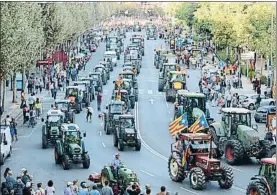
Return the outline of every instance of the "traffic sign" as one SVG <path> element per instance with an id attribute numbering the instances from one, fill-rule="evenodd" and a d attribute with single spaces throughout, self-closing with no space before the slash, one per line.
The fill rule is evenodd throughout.
<path id="1" fill-rule="evenodd" d="M 251 60 L 255 58 L 255 52 L 248 52 L 246 53 L 242 53 L 241 55 L 241 59 L 244 60 Z"/>
<path id="2" fill-rule="evenodd" d="M 225 64 L 225 62 L 221 60 L 218 65 L 219 67 L 223 67 Z"/>

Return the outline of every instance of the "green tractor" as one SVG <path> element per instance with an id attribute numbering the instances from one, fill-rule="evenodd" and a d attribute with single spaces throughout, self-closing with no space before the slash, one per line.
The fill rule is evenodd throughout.
<path id="1" fill-rule="evenodd" d="M 170 53 L 171 51 L 166 50 L 162 50 L 161 54 L 160 55 L 159 61 L 154 65 L 156 65 L 156 69 L 160 69 L 160 71 L 163 67 L 163 64 L 166 63 L 171 63 L 169 64 L 176 63 L 177 61 L 177 59 L 175 54 Z"/>
<path id="2" fill-rule="evenodd" d="M 117 99 L 117 97 L 120 97 L 120 100 L 123 101 L 126 107 L 127 112 L 131 111 L 130 110 L 130 109 L 134 109 L 135 105 L 135 96 L 130 96 L 127 90 L 121 89 L 117 90 L 114 90 L 111 98 L 113 100 Z"/>
<path id="3" fill-rule="evenodd" d="M 62 134 L 62 139 L 58 140 L 56 140 L 54 152 L 56 165 L 57 164 L 62 164 L 62 166 L 64 170 L 68 170 L 70 169 L 72 164 L 77 164 L 82 163 L 83 167 L 83 168 L 88 169 L 90 166 L 90 158 L 88 152 L 85 147 L 84 141 L 82 140 L 82 136 L 80 131 L 78 125 L 72 123 L 70 124 L 62 124 L 61 128 Z M 86 133 L 83 133 L 83 137 L 86 137 Z"/>
<path id="4" fill-rule="evenodd" d="M 187 89 L 186 84 L 186 75 L 184 72 L 178 71 L 169 71 L 168 74 L 166 83 L 164 88 L 166 95 L 166 101 L 168 101 L 175 102 L 177 91 L 181 89 Z"/>
<path id="5" fill-rule="evenodd" d="M 55 105 L 56 109 L 58 109 L 62 112 L 63 112 L 65 116 L 64 119 L 64 123 L 66 123 L 70 121 L 71 123 L 75 123 L 75 114 L 71 108 L 70 110 L 71 105 L 69 104 L 71 104 L 70 100 L 55 100 Z"/>
<path id="6" fill-rule="evenodd" d="M 115 84 L 115 90 L 127 90 L 128 92 L 131 103 L 131 105 L 134 104 L 134 100 L 136 103 L 138 100 L 138 90 L 137 88 L 133 86 L 133 83 L 131 79 L 122 79 L 122 85 L 121 83 L 120 88 L 116 83 L 117 82 L 114 82 Z"/>
<path id="7" fill-rule="evenodd" d="M 255 157 L 258 159 L 269 157 L 271 152 L 270 149 L 271 144 L 270 141 L 260 139 L 257 125 L 251 125 L 251 113 L 248 109 L 240 108 L 222 108 L 222 121 L 212 123 L 209 130 L 213 136 L 213 140 L 217 147 L 217 156 L 220 157 L 225 153 L 226 162 L 231 165 L 239 164 L 246 160 L 250 157 Z"/>
<path id="8" fill-rule="evenodd" d="M 123 71 L 123 72 L 119 74 L 119 78 L 120 77 L 124 79 L 129 79 L 133 82 L 132 83 L 133 88 L 138 89 L 138 84 L 136 75 L 133 71 L 129 70 L 127 70 Z"/>
<path id="9" fill-rule="evenodd" d="M 138 183 L 138 178 L 136 173 L 130 169 L 128 169 L 125 165 L 121 165 L 117 174 L 115 169 L 113 166 L 107 165 L 101 170 L 101 176 L 100 181 L 102 186 L 105 186 L 105 181 L 108 181 L 110 186 L 115 194 L 125 195 L 127 187 L 131 185 L 133 183 Z"/>
<path id="10" fill-rule="evenodd" d="M 116 128 L 113 139 L 114 147 L 117 147 L 119 151 L 123 151 L 125 146 L 131 147 L 135 147 L 136 151 L 140 151 L 141 147 L 141 141 L 138 137 L 137 131 L 135 127 L 135 119 L 133 115 L 120 115 L 118 121 L 119 119 L 119 124 Z"/>
<path id="11" fill-rule="evenodd" d="M 122 101 L 118 100 L 112 100 L 106 107 L 106 111 L 102 114 L 104 114 L 104 130 L 107 135 L 110 135 L 114 130 L 119 123 L 118 119 L 119 117 L 119 115 L 123 114 L 123 105 Z"/>
<path id="12" fill-rule="evenodd" d="M 50 144 L 53 145 L 57 142 L 55 141 L 61 139 L 61 124 L 63 123 L 64 119 L 64 114 L 59 110 L 49 110 L 48 113 L 47 118 L 44 125 L 42 127 L 42 149 L 46 149 Z M 42 117 L 42 122 L 44 122 L 44 120 Z"/>
<path id="13" fill-rule="evenodd" d="M 168 72 L 173 71 L 180 71 L 180 66 L 178 64 L 174 63 L 164 63 L 161 69 L 160 69 L 158 85 L 158 91 L 161 92 L 164 90 L 164 85 L 165 87 L 166 81 L 169 79 L 166 77 L 170 76 L 168 74 Z"/>
<path id="14" fill-rule="evenodd" d="M 204 112 L 206 119 L 209 124 L 215 121 L 214 120 L 214 119 L 210 117 L 210 113 L 208 109 L 206 107 L 206 97 L 204 94 L 196 92 L 190 92 L 187 90 L 178 90 L 176 96 L 176 100 L 174 110 L 174 119 L 178 118 L 179 117 L 184 113 L 186 112 L 187 113 L 188 121 L 188 126 L 191 126 Z"/>
<path id="15" fill-rule="evenodd" d="M 246 195 L 276 195 L 276 158 L 263 158 L 265 159 L 261 159 L 261 167 L 260 167 L 258 175 L 255 176 L 251 178 L 251 181 L 248 186 L 246 191 Z"/>
<path id="16" fill-rule="evenodd" d="M 79 96 L 82 100 L 82 106 L 84 107 L 88 107 L 90 104 L 92 100 L 92 96 L 90 88 L 91 84 L 90 81 L 74 81 L 72 82 L 73 86 L 75 86 L 79 88 Z"/>

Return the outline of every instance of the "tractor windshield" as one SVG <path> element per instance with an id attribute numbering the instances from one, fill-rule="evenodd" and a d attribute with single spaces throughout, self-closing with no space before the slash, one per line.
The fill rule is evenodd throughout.
<path id="1" fill-rule="evenodd" d="M 132 118 L 125 118 L 127 119 L 122 119 L 122 122 L 121 123 L 124 128 L 133 128 L 134 126 L 134 122 Z"/>
<path id="2" fill-rule="evenodd" d="M 239 125 L 251 126 L 251 114 L 249 113 L 243 114 L 245 113 L 235 113 L 237 114 L 232 114 L 232 123 L 237 123 Z"/>
<path id="3" fill-rule="evenodd" d="M 48 117 L 48 121 L 52 123 L 58 123 L 60 121 L 61 117 L 60 115 L 51 115 Z"/>
<path id="4" fill-rule="evenodd" d="M 56 108 L 59 109 L 67 109 L 69 104 L 67 103 L 69 102 L 59 102 L 55 104 Z"/>
<path id="5" fill-rule="evenodd" d="M 124 81 L 123 84 L 123 88 L 128 90 L 131 86 L 131 85 L 129 81 Z"/>
<path id="6" fill-rule="evenodd" d="M 120 104 L 114 104 L 110 106 L 112 107 L 111 108 L 110 113 L 113 114 L 118 114 L 122 113 L 122 105 Z"/>
<path id="7" fill-rule="evenodd" d="M 98 80 L 99 79 L 99 75 L 93 74 L 95 75 L 90 75 L 91 78 L 93 78 L 93 80 Z"/>
<path id="8" fill-rule="evenodd" d="M 103 68 L 101 67 L 96 67 L 95 70 L 95 72 L 102 72 L 103 70 Z"/>
<path id="9" fill-rule="evenodd" d="M 133 75 L 131 74 L 125 74 L 124 73 L 123 78 L 129 79 L 133 79 Z"/>
<path id="10" fill-rule="evenodd" d="M 164 68 L 165 72 L 171 71 L 175 71 L 176 67 L 175 65 L 173 66 L 165 66 Z"/>
<path id="11" fill-rule="evenodd" d="M 67 91 L 67 96 L 71 96 L 76 97 L 78 96 L 78 89 L 76 88 L 68 88 Z"/>
<path id="12" fill-rule="evenodd" d="M 182 74 L 172 74 L 171 81 L 171 82 L 176 81 L 184 81 L 184 75 Z"/>
<path id="13" fill-rule="evenodd" d="M 202 110 L 203 111 L 205 111 L 205 105 L 206 103 L 204 98 L 192 97 L 193 98 L 189 98 L 186 103 L 187 106 L 193 108 L 198 108 Z"/>

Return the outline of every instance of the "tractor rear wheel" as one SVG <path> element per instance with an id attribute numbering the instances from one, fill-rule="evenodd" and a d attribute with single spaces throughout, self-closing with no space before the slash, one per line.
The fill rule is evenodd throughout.
<path id="1" fill-rule="evenodd" d="M 197 167 L 193 167 L 195 168 L 192 168 L 190 172 L 190 176 L 189 178 L 191 187 L 196 190 L 201 190 L 205 188 L 206 182 L 206 178 L 204 173 L 201 168 Z"/>
<path id="2" fill-rule="evenodd" d="M 70 159 L 68 155 L 64 155 L 62 162 L 63 169 L 65 170 L 69 170 L 70 168 Z"/>
<path id="3" fill-rule="evenodd" d="M 117 147 L 118 145 L 118 139 L 116 133 L 116 131 L 113 136 L 113 143 L 114 147 Z"/>
<path id="4" fill-rule="evenodd" d="M 90 166 L 90 158 L 88 154 L 84 154 L 83 157 L 83 167 L 84 169 L 88 169 Z"/>
<path id="5" fill-rule="evenodd" d="M 182 182 L 186 177 L 184 170 L 184 169 L 181 165 L 181 159 L 175 159 L 172 155 L 169 157 L 168 164 L 168 169 L 169 175 L 172 181 L 178 182 Z"/>
<path id="6" fill-rule="evenodd" d="M 271 142 L 268 140 L 261 140 L 260 143 L 261 148 L 262 146 L 262 151 L 260 153 L 258 158 L 260 159 L 263 158 L 270 158 L 272 156 L 271 153 Z"/>
<path id="7" fill-rule="evenodd" d="M 159 79 L 158 86 L 158 91 L 161 92 L 163 91 L 164 87 L 164 80 L 163 79 Z"/>
<path id="8" fill-rule="evenodd" d="M 227 189 L 231 188 L 233 184 L 233 179 L 234 181 L 232 169 L 228 167 L 222 167 L 223 172 L 222 173 L 221 179 L 219 180 L 218 181 L 220 188 Z"/>
<path id="9" fill-rule="evenodd" d="M 236 140 L 228 140 L 226 144 L 225 150 L 225 154 L 226 162 L 230 165 L 238 164 L 243 159 L 244 155 L 244 150 L 242 145 L 240 141 Z"/>
<path id="10" fill-rule="evenodd" d="M 124 144 L 122 139 L 118 139 L 118 150 L 120 151 L 124 151 Z"/>
<path id="11" fill-rule="evenodd" d="M 259 180 L 255 180 L 251 182 L 250 182 L 248 186 L 246 191 L 246 195 L 269 195 L 269 192 L 266 186 Z"/>
<path id="12" fill-rule="evenodd" d="M 46 135 L 42 135 L 42 149 L 46 149 L 48 145 L 48 143 Z"/>
<path id="13" fill-rule="evenodd" d="M 57 148 L 55 147 L 54 151 L 55 161 L 56 164 L 61 164 L 61 157 L 58 152 Z"/>

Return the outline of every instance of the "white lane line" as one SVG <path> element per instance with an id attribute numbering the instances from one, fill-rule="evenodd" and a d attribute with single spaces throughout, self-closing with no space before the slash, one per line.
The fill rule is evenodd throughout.
<path id="1" fill-rule="evenodd" d="M 180 187 L 180 189 L 181 189 L 188 192 L 192 194 L 199 195 L 198 193 L 194 192 L 183 187 Z"/>
<path id="2" fill-rule="evenodd" d="M 164 98 L 166 105 L 167 109 L 169 107 L 168 102 L 166 100 L 166 95 L 164 93 Z"/>
<path id="3" fill-rule="evenodd" d="M 22 148 L 12 148 L 13 151 L 22 150 Z"/>
<path id="4" fill-rule="evenodd" d="M 170 121 L 173 121 L 173 118 L 170 118 Z"/>
<path id="5" fill-rule="evenodd" d="M 139 93 L 139 95 L 143 95 L 144 93 L 144 89 L 138 89 Z"/>
<path id="6" fill-rule="evenodd" d="M 160 158 L 166 162 L 168 161 L 168 158 L 159 153 L 153 149 L 147 144 L 146 143 L 143 139 L 140 133 L 139 124 L 139 119 L 138 110 L 139 106 L 138 102 L 136 102 L 135 113 L 135 117 L 137 121 L 136 123 L 138 135 L 141 140 L 143 146 L 150 152 Z"/>
<path id="7" fill-rule="evenodd" d="M 245 194 L 246 192 L 246 190 L 239 187 L 233 186 L 232 187 L 232 188 Z"/>
<path id="8" fill-rule="evenodd" d="M 153 92 L 152 90 L 148 90 L 148 93 L 149 95 L 154 93 Z"/>
<path id="9" fill-rule="evenodd" d="M 171 114 L 170 110 L 169 112 L 168 110 L 168 114 Z"/>
<path id="10" fill-rule="evenodd" d="M 99 131 L 99 135 L 102 136 L 102 131 Z"/>
<path id="11" fill-rule="evenodd" d="M 141 170 L 140 169 L 141 172 L 146 174 L 152 177 L 153 177 L 155 176 L 145 171 Z"/>
<path id="12" fill-rule="evenodd" d="M 244 172 L 240 169 L 236 168 L 232 166 L 229 166 L 230 168 L 239 172 Z"/>
<path id="13" fill-rule="evenodd" d="M 102 141 L 102 145 L 105 149 L 106 146 Z"/>

